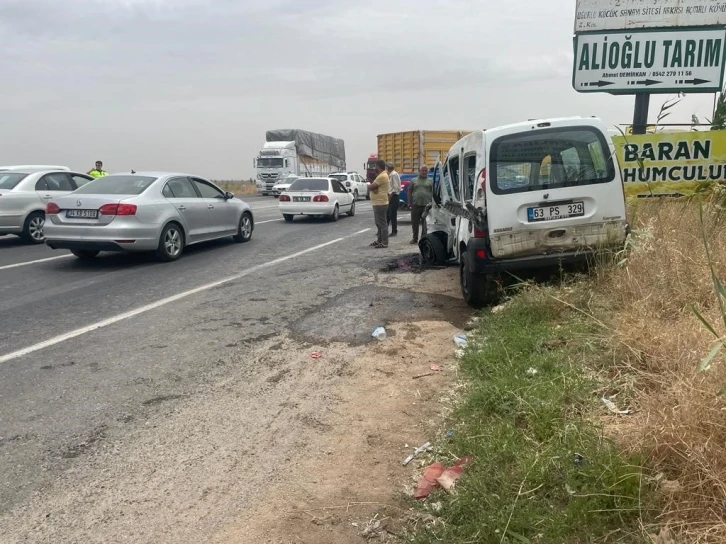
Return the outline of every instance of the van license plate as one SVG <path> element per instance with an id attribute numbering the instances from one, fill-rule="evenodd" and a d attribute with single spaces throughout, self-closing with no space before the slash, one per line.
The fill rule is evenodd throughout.
<path id="1" fill-rule="evenodd" d="M 549 206 L 533 207 L 527 209 L 528 221 L 533 222 L 549 221 L 577 217 L 581 217 L 585 215 L 584 202 L 574 202 L 572 203 Z"/>

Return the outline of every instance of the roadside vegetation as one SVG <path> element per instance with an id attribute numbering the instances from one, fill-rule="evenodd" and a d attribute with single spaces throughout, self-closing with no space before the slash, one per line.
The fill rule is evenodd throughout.
<path id="1" fill-rule="evenodd" d="M 463 455 L 475 455 L 452 495 L 439 490 L 420 507 L 426 521 L 418 525 L 414 542 L 551 543 L 611 542 L 704 543 L 726 542 L 726 403 L 725 388 L 726 290 L 719 280 L 726 274 L 726 211 L 719 195 L 706 202 L 661 200 L 632 203 L 629 218 L 634 230 L 627 251 L 598 266 L 590 278 L 561 278 L 557 285 L 525 285 L 498 311 L 485 314 L 460 365 L 464 392 L 450 417 L 454 435 L 438 446 L 442 463 Z"/>
<path id="2" fill-rule="evenodd" d="M 254 180 L 219 180 L 215 182 L 222 190 L 231 192 L 239 196 L 256 194 L 257 190 Z"/>

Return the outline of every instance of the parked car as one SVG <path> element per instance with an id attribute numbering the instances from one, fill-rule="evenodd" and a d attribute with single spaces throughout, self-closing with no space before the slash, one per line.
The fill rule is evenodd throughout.
<path id="1" fill-rule="evenodd" d="M 272 188 L 272 192 L 273 196 L 278 197 L 283 192 L 287 190 L 295 180 L 299 178 L 299 176 L 293 175 L 289 175 L 281 181 L 275 184 Z"/>
<path id="2" fill-rule="evenodd" d="M 370 199 L 367 182 L 362 176 L 355 172 L 349 172 L 345 173 L 334 173 L 328 176 L 339 181 L 348 189 L 350 189 L 353 194 L 356 201 L 360 198 L 363 197 Z"/>
<path id="3" fill-rule="evenodd" d="M 92 259 L 102 251 L 121 252 L 155 252 L 161 261 L 173 261 L 180 257 L 185 247 L 202 242 L 231 236 L 237 243 L 250 241 L 254 227 L 254 217 L 250 206 L 229 192 L 225 192 L 207 179 L 187 174 L 163 172 L 136 172 L 129 174 L 114 174 L 99 178 L 79 189 L 71 195 L 55 198 L 46 206 L 46 244 L 53 249 L 68 249 L 80 259 Z"/>
<path id="4" fill-rule="evenodd" d="M 15 234 L 28 243 L 40 244 L 44 241 L 45 207 L 50 200 L 71 193 L 94 179 L 86 174 L 74 172 L 63 166 L 26 165 L 0 167 L 0 235 Z"/>
<path id="5" fill-rule="evenodd" d="M 346 212 L 348 216 L 354 216 L 356 203 L 353 192 L 345 187 L 338 179 L 328 178 L 298 178 L 288 190 L 279 197 L 279 208 L 286 222 L 292 222 L 295 215 L 306 215 L 320 217 L 327 217 L 334 221 L 338 220 L 340 213 Z"/>

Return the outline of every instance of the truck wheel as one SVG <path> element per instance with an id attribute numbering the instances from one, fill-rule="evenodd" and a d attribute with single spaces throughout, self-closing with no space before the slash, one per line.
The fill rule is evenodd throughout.
<path id="1" fill-rule="evenodd" d="M 434 234 L 424 236 L 418 244 L 425 264 L 437 266 L 446 264 L 447 253 L 445 245 L 441 238 Z"/>
<path id="2" fill-rule="evenodd" d="M 476 274 L 470 271 L 468 266 L 469 256 L 466 252 L 462 252 L 460 259 L 460 280 L 462 296 L 467 304 L 473 308 L 481 308 L 496 301 L 497 293 L 497 283 L 488 275 L 480 274 Z"/>

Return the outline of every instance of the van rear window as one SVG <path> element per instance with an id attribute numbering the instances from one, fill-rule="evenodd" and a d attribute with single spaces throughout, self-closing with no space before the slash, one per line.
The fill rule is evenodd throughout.
<path id="1" fill-rule="evenodd" d="M 492 190 L 496 194 L 508 194 L 611 182 L 615 177 L 615 168 L 608 144 L 601 132 L 591 127 L 563 127 L 533 132 L 500 137 L 493 142 L 491 148 L 490 181 Z"/>

